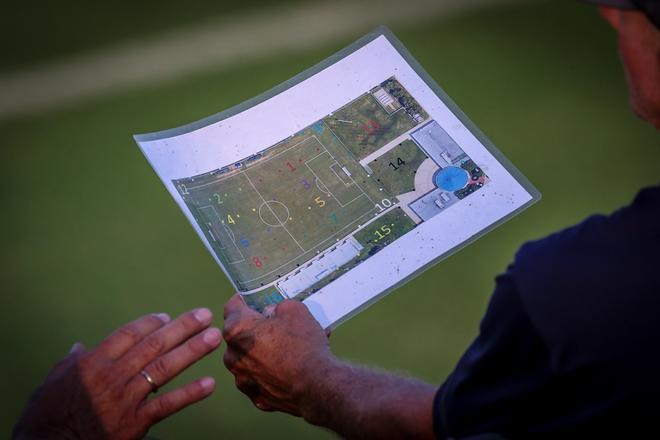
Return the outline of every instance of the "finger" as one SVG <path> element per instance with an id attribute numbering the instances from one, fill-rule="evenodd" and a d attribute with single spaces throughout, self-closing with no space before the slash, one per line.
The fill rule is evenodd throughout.
<path id="1" fill-rule="evenodd" d="M 275 315 L 276 305 L 272 304 L 263 309 L 263 314 L 266 318 L 270 318 Z"/>
<path id="2" fill-rule="evenodd" d="M 255 402 L 255 400 L 259 395 L 261 391 L 259 385 L 253 380 L 245 376 L 240 375 L 235 377 L 235 383 L 236 387 L 252 401 Z"/>
<path id="3" fill-rule="evenodd" d="M 168 353 L 156 359 L 144 368 L 147 373 L 159 387 L 164 385 L 190 366 L 219 347 L 222 337 L 220 330 L 216 328 L 209 328 L 202 333 L 195 336 Z M 137 374 L 128 385 L 128 389 L 133 390 L 142 399 L 152 391 L 152 386 L 141 374 Z"/>
<path id="4" fill-rule="evenodd" d="M 168 352 L 193 336 L 207 328 L 210 324 L 213 316 L 211 311 L 206 308 L 199 308 L 185 313 L 170 323 L 155 331 L 126 353 L 121 360 L 124 370 L 131 378 L 147 365 L 160 356 Z"/>
<path id="5" fill-rule="evenodd" d="M 230 309 L 229 313 L 227 313 L 227 305 L 225 308 L 225 317 L 223 331 L 223 337 L 228 344 L 231 343 L 247 330 L 251 328 L 258 322 L 265 319 L 263 315 L 253 310 L 246 306 L 240 309 Z"/>
<path id="6" fill-rule="evenodd" d="M 240 361 L 241 357 L 236 350 L 228 347 L 225 352 L 223 356 L 223 362 L 225 366 L 230 372 L 235 373 L 237 368 L 238 362 Z"/>
<path id="7" fill-rule="evenodd" d="M 144 419 L 147 423 L 150 426 L 192 404 L 197 402 L 209 396 L 215 389 L 215 380 L 210 377 L 205 377 L 175 390 L 171 391 L 151 400 L 145 402 L 138 411 L 138 417 Z"/>
<path id="8" fill-rule="evenodd" d="M 292 314 L 303 315 L 307 315 L 313 318 L 311 314 L 307 308 L 302 302 L 295 300 L 287 299 L 277 304 L 275 310 L 275 315 L 288 315 Z"/>
<path id="9" fill-rule="evenodd" d="M 70 368 L 73 364 L 80 356 L 86 352 L 84 345 L 79 342 L 75 342 L 69 351 L 68 355 L 57 363 L 49 372 L 47 375 L 46 380 L 50 379 L 63 372 Z"/>
<path id="10" fill-rule="evenodd" d="M 170 321 L 169 315 L 162 313 L 160 314 L 153 314 L 144 316 L 134 321 L 119 328 L 103 341 L 101 343 L 96 351 L 109 357 L 115 359 L 119 358 L 148 335 L 157 330 Z"/>
<path id="11" fill-rule="evenodd" d="M 268 402 L 265 398 L 261 396 L 257 396 L 253 401 L 254 405 L 260 410 L 266 412 L 271 412 L 275 411 L 275 408 L 268 403 Z"/>
<path id="12" fill-rule="evenodd" d="M 235 316 L 245 316 L 258 317 L 262 316 L 260 313 L 247 306 L 243 298 L 240 294 L 236 294 L 230 298 L 224 307 L 224 320 L 227 321 L 230 317 Z"/>
<path id="13" fill-rule="evenodd" d="M 245 303 L 241 295 L 237 293 L 232 296 L 227 302 L 224 307 L 224 319 L 226 320 L 229 315 L 236 313 L 241 313 L 244 309 L 249 308 Z"/>

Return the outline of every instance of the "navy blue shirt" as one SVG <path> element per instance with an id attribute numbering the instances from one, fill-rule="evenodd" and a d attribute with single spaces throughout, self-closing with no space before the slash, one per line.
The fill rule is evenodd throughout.
<path id="1" fill-rule="evenodd" d="M 497 433 L 507 438 L 583 438 L 596 435 L 607 437 L 645 432 L 653 436 L 660 432 L 660 186 L 641 190 L 632 204 L 608 216 L 593 216 L 578 225 L 522 247 L 508 270 L 496 278 L 496 287 L 480 327 L 480 333 L 436 395 L 434 406 L 434 426 L 437 437 L 463 438 L 485 433 Z"/>

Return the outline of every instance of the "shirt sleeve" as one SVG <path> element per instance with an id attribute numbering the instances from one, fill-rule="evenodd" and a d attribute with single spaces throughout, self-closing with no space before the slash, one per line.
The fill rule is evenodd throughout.
<path id="1" fill-rule="evenodd" d="M 547 352 L 543 341 L 534 328 L 524 309 L 510 270 L 497 277 L 495 290 L 492 296 L 486 313 L 480 325 L 480 333 L 459 361 L 455 369 L 437 392 L 434 403 L 434 428 L 437 438 L 461 438 L 490 433 L 509 435 L 534 431 L 536 405 L 550 381 Z"/>

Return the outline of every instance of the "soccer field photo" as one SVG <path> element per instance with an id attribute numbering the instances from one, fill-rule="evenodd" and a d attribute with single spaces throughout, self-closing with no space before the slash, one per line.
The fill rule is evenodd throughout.
<path id="1" fill-rule="evenodd" d="M 287 299 L 303 300 L 322 327 L 334 327 L 415 273 L 538 200 L 538 192 L 513 166 L 501 164 L 502 155 L 484 138 L 478 139 L 467 118 L 459 119 L 459 111 L 435 84 L 407 64 L 413 61 L 389 29 L 379 28 L 340 52 L 298 76 L 305 80 L 292 80 L 293 85 L 277 88 L 255 99 L 259 102 L 221 112 L 204 120 L 169 130 L 135 136 L 137 143 L 185 213 L 212 254 L 248 304 L 258 311 Z M 483 187 L 481 197 L 468 204 L 461 201 Z M 298 128 L 295 133 L 287 133 L 288 125 Z M 286 133 L 286 139 L 268 145 Z"/>

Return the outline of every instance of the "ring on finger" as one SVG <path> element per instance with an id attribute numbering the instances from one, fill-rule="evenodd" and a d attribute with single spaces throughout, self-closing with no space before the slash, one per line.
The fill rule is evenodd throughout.
<path id="1" fill-rule="evenodd" d="M 151 387 L 151 391 L 154 393 L 158 392 L 158 385 L 149 373 L 144 369 L 143 368 L 140 372 L 140 373 L 149 384 Z"/>

